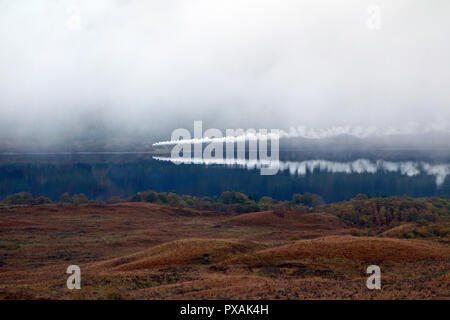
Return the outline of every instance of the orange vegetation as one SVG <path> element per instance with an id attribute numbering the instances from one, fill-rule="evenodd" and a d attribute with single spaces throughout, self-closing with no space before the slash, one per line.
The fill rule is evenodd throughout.
<path id="1" fill-rule="evenodd" d="M 393 237 L 413 227 L 421 232 L 426 232 L 425 228 L 440 228 L 445 222 L 436 221 L 434 226 L 417 226 L 411 223 L 381 231 L 369 237 L 357 237 L 348 235 L 352 233 L 368 234 L 366 229 L 351 230 L 354 226 L 347 225 L 330 213 L 303 213 L 276 211 L 257 212 L 239 215 L 139 202 L 102 205 L 61 205 L 15 206 L 0 208 L 0 298 L 7 299 L 217 299 L 410 299 L 448 299 L 450 295 L 450 251 L 447 238 L 432 237 L 421 239 L 399 239 Z M 66 288 L 66 268 L 71 264 L 79 265 L 82 272 L 82 289 L 73 291 Z M 366 268 L 372 264 L 379 265 L 382 271 L 382 290 L 369 290 L 366 286 Z"/>

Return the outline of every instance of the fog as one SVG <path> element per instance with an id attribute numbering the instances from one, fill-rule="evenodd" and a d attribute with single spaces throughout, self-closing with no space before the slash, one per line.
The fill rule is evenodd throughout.
<path id="1" fill-rule="evenodd" d="M 170 139 L 171 130 L 181 127 L 192 128 L 194 120 L 202 120 L 205 128 L 277 128 L 294 135 L 303 132 L 338 132 L 415 133 L 450 130 L 450 2 L 446 0 L 341 0 L 291 0 L 188 1 L 166 0 L 162 1 L 110 0 L 83 1 L 53 0 L 20 1 L 0 0 L 0 134 L 3 140 L 15 138 L 52 139 L 60 137 L 100 136 L 104 137 L 139 136 L 154 141 Z M 379 21 L 375 16 L 370 4 L 380 9 Z"/>

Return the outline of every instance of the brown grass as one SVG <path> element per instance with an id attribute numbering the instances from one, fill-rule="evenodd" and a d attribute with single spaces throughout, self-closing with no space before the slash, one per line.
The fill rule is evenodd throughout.
<path id="1" fill-rule="evenodd" d="M 232 218 L 224 223 L 232 225 L 257 226 L 262 226 L 296 228 L 318 228 L 335 229 L 342 228 L 344 225 L 338 218 L 330 214 L 322 213 L 312 213 L 302 214 L 294 212 L 286 212 L 282 215 L 278 215 L 272 211 L 267 211 L 263 212 L 257 212 L 240 215 Z"/>
<path id="2" fill-rule="evenodd" d="M 234 256 L 252 251 L 256 248 L 261 247 L 251 242 L 246 242 L 235 240 L 209 239 L 197 239 L 188 239 L 178 240 L 155 246 L 151 248 L 132 255 L 119 258 L 97 264 L 94 268 L 110 268 L 116 271 L 126 271 L 157 268 L 163 268 L 201 264 L 217 263 Z"/>
<path id="3" fill-rule="evenodd" d="M 410 240 L 364 237 L 338 236 L 331 236 L 312 240 L 303 240 L 290 244 L 279 247 L 268 249 L 252 254 L 248 254 L 233 258 L 222 264 L 242 264 L 254 267 L 263 266 L 272 266 L 287 260 L 319 258 L 328 258 L 326 259 L 338 258 L 358 261 L 372 263 L 393 261 L 398 262 L 409 262 L 423 260 L 438 260 L 450 258 L 450 248 L 447 246 L 420 240 Z"/>
<path id="4" fill-rule="evenodd" d="M 302 214 L 289 212 L 279 216 L 270 211 L 238 215 L 169 207 L 145 203 L 122 203 L 106 205 L 53 205 L 30 207 L 0 208 L 0 299 L 219 299 L 412 299 L 449 299 L 450 250 L 446 242 L 435 238 L 421 240 L 388 238 L 385 232 L 382 237 L 348 237 L 350 229 L 332 215 L 321 213 Z M 66 289 L 66 267 L 72 264 L 80 265 L 82 272 L 82 290 L 75 292 Z M 369 264 L 378 264 L 382 270 L 382 291 L 372 291 L 366 288 L 366 269 Z"/>

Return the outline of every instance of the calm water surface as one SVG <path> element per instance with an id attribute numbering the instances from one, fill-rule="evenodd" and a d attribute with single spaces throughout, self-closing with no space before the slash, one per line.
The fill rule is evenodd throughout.
<path id="1" fill-rule="evenodd" d="M 320 195 L 328 202 L 350 199 L 358 193 L 364 193 L 371 196 L 408 195 L 415 197 L 441 195 L 450 195 L 450 161 L 410 160 L 380 159 L 359 157 L 354 159 L 308 158 L 280 161 L 278 174 L 271 176 L 261 176 L 259 168 L 261 163 L 237 159 L 233 162 L 213 161 L 206 162 L 200 159 L 194 159 L 175 164 L 164 156 L 156 157 L 146 154 L 84 154 L 76 155 L 0 155 L 0 197 L 23 191 L 31 192 L 34 196 L 43 195 L 58 201 L 63 192 L 83 193 L 92 199 L 105 200 L 113 196 L 128 197 L 137 192 L 152 189 L 158 191 L 173 191 L 178 193 L 202 196 L 216 196 L 226 190 L 236 190 L 247 194 L 256 193 L 261 196 L 268 195 L 278 199 L 289 199 L 295 193 L 313 192 Z"/>

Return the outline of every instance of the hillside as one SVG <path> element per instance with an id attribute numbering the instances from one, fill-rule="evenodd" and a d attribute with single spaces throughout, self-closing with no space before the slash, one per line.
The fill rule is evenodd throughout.
<path id="1" fill-rule="evenodd" d="M 236 299 L 412 299 L 447 299 L 450 285 L 450 251 L 447 238 L 437 235 L 418 239 L 399 239 L 399 225 L 372 236 L 351 236 L 357 232 L 366 234 L 364 227 L 358 229 L 329 213 L 318 212 L 304 213 L 271 210 L 241 214 L 175 207 L 145 202 L 110 204 L 58 204 L 9 206 L 0 209 L 0 299 L 17 299 L 41 298 L 46 299 Z M 372 264 L 379 265 L 382 271 L 382 291 L 371 291 L 366 288 L 366 268 Z M 82 290 L 71 291 L 66 288 L 66 268 L 71 264 L 79 265 L 82 273 Z M 433 228 L 405 222 L 404 228 Z"/>

